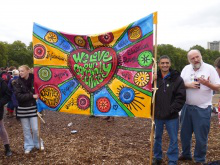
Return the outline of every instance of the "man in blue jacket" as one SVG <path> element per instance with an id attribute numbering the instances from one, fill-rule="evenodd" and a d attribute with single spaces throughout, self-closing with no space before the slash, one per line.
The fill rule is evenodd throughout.
<path id="1" fill-rule="evenodd" d="M 186 98 L 186 92 L 183 80 L 180 76 L 180 73 L 175 70 L 171 70 L 171 60 L 166 54 L 160 57 L 158 62 L 159 70 L 156 77 L 157 81 L 157 87 L 158 89 L 156 93 L 155 102 L 155 134 L 154 153 L 154 157 L 153 164 L 158 165 L 162 163 L 162 138 L 164 125 L 165 125 L 170 139 L 170 142 L 167 154 L 169 160 L 168 165 L 176 165 L 177 163 L 179 151 L 178 148 L 178 140 L 179 118 L 179 112 L 183 106 L 185 102 Z"/>

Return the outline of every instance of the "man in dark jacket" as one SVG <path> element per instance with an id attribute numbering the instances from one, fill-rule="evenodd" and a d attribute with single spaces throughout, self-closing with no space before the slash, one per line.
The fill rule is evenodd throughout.
<path id="1" fill-rule="evenodd" d="M 165 125 L 170 139 L 170 142 L 167 154 L 169 161 L 168 165 L 173 165 L 177 164 L 178 156 L 179 153 L 178 148 L 178 140 L 179 118 L 179 112 L 183 106 L 185 102 L 186 96 L 186 92 L 183 80 L 178 72 L 174 70 L 170 69 L 171 65 L 171 61 L 169 57 L 165 55 L 160 57 L 158 65 L 160 69 L 158 72 L 156 77 L 157 81 L 157 87 L 158 89 L 156 93 L 155 102 L 155 135 L 154 152 L 154 156 L 153 165 L 162 164 L 162 138 L 164 125 Z"/>

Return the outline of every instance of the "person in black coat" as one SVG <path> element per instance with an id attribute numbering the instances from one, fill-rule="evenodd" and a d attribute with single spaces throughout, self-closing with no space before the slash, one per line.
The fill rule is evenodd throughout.
<path id="1" fill-rule="evenodd" d="M 30 69 L 27 65 L 23 65 L 19 67 L 20 76 L 13 84 L 13 86 L 16 98 L 18 102 L 17 115 L 17 116 L 20 120 L 22 125 L 24 137 L 24 144 L 25 154 L 29 154 L 32 150 L 34 147 L 41 150 L 44 150 L 43 142 L 41 139 L 39 143 L 38 126 L 37 109 L 36 100 L 38 96 L 39 95 L 35 94 L 34 85 L 34 75 L 30 73 Z"/>
<path id="2" fill-rule="evenodd" d="M 16 115 L 17 117 L 17 110 L 18 104 L 14 91 L 12 83 L 16 81 L 15 80 L 19 78 L 19 71 L 16 69 L 15 68 L 12 72 L 12 74 L 13 78 L 9 81 L 8 85 L 9 89 L 12 93 L 11 97 L 11 101 L 13 109 L 14 110 L 15 108 Z M 12 118 L 14 116 L 12 111 L 11 116 Z"/>
<path id="3" fill-rule="evenodd" d="M 0 79 L 0 135 L 3 141 L 3 143 L 5 147 L 5 155 L 7 156 L 11 156 L 12 154 L 9 144 L 9 141 L 7 132 L 4 126 L 3 118 L 4 110 L 4 105 L 10 101 L 11 95 L 11 94 L 9 90 L 6 82 L 1 78 Z"/>
<path id="4" fill-rule="evenodd" d="M 157 87 L 158 89 L 156 93 L 155 102 L 155 110 L 154 114 L 155 122 L 155 133 L 154 154 L 154 158 L 153 163 L 154 165 L 162 163 L 162 138 L 164 125 L 165 125 L 170 139 L 170 144 L 168 149 L 167 154 L 169 161 L 168 165 L 173 165 L 177 164 L 178 156 L 179 152 L 178 147 L 178 140 L 179 118 L 179 114 L 185 102 L 186 98 L 186 91 L 183 80 L 180 76 L 180 73 L 175 70 L 171 70 L 171 59 L 165 55 L 160 57 L 158 65 L 160 69 L 158 72 L 156 77 L 157 81 Z"/>

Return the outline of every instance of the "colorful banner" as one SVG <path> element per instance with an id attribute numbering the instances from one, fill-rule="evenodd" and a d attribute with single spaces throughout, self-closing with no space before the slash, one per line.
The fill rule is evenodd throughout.
<path id="1" fill-rule="evenodd" d="M 152 88 L 151 84 L 152 74 L 153 48 L 153 14 L 148 16 L 121 28 L 114 31 L 96 35 L 78 35 L 70 34 L 59 31 L 52 30 L 35 23 L 33 29 L 34 70 L 35 82 L 35 91 L 39 94 L 38 105 L 38 111 L 49 110 L 76 114 L 80 114 L 100 116 L 118 116 L 139 117 L 150 118 L 151 106 Z"/>

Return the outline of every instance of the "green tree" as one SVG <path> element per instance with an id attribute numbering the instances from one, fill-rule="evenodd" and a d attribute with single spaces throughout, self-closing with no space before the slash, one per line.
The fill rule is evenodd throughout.
<path id="1" fill-rule="evenodd" d="M 27 47 L 25 44 L 18 40 L 19 41 L 15 41 L 11 44 L 6 43 L 8 42 L 1 42 L 0 40 L 0 67 L 11 66 L 15 66 L 17 67 L 21 65 L 26 64 L 30 67 L 33 67 L 33 44 L 31 41 Z M 168 55 L 171 59 L 172 64 L 172 68 L 178 70 L 180 73 L 184 66 L 188 64 L 187 55 L 187 51 L 183 50 L 184 49 L 174 47 L 173 45 L 167 44 L 160 44 L 162 45 L 158 45 L 158 52 L 157 54 L 158 60 L 160 56 L 164 55 Z M 199 49 L 203 57 L 204 62 L 208 63 L 212 65 L 214 64 L 215 59 L 219 57 L 220 56 L 220 52 L 216 51 L 213 51 L 206 49 L 199 45 L 195 45 L 190 48 L 190 50 L 193 49 Z"/>
<path id="2" fill-rule="evenodd" d="M 5 42 L 1 42 L 0 40 L 0 60 L 1 58 L 0 62 L 0 66 L 2 67 L 6 67 L 7 65 L 8 58 L 7 53 L 8 52 L 7 43 Z"/>
<path id="3" fill-rule="evenodd" d="M 29 58 L 28 65 L 31 67 L 33 67 L 33 44 L 34 43 L 30 42 L 27 48 L 28 54 L 28 60 Z"/>
<path id="4" fill-rule="evenodd" d="M 13 42 L 10 46 L 9 44 L 8 53 L 9 66 L 16 66 L 25 64 L 30 66 L 31 68 L 33 65 L 33 63 L 32 50 L 28 50 L 28 48 L 25 44 L 20 41 L 17 41 Z"/>
<path id="5" fill-rule="evenodd" d="M 33 44 L 34 43 L 30 42 L 27 48 L 27 50 L 32 51 L 33 51 Z"/>
<path id="6" fill-rule="evenodd" d="M 168 55 L 169 56 L 171 60 L 171 65 L 172 63 L 171 67 L 174 69 L 178 70 L 180 72 L 187 63 L 188 65 L 188 62 L 186 56 L 187 52 L 185 50 L 178 48 L 175 47 L 169 44 L 160 44 L 162 45 L 158 45 L 158 57 L 157 61 L 158 60 L 160 56 L 164 55 Z"/>

